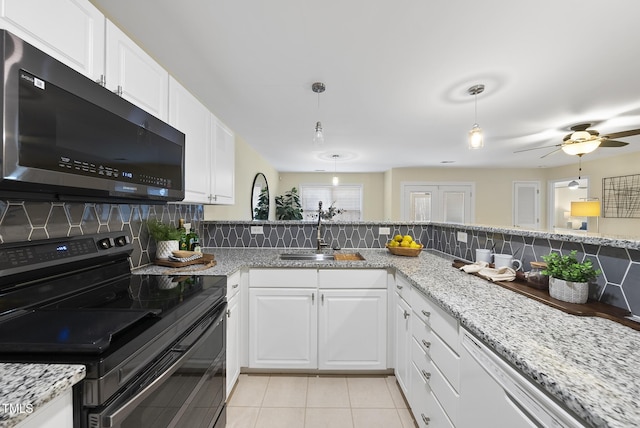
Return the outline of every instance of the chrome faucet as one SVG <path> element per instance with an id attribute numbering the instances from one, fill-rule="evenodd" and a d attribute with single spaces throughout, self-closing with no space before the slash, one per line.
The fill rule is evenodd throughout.
<path id="1" fill-rule="evenodd" d="M 329 245 L 323 241 L 321 230 L 322 208 L 322 201 L 319 201 L 318 213 L 317 234 L 317 251 L 319 252 L 323 248 L 328 246 Z"/>

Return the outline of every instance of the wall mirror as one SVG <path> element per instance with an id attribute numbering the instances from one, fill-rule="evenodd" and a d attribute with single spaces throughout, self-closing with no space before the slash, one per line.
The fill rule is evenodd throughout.
<path id="1" fill-rule="evenodd" d="M 269 216 L 269 190 L 267 181 L 265 175 L 262 173 L 257 173 L 253 181 L 251 195 L 251 218 L 254 220 L 268 220 Z"/>

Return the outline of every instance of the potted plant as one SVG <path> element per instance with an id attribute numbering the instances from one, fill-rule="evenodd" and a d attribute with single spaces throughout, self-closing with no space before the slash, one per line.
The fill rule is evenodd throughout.
<path id="1" fill-rule="evenodd" d="M 268 220 L 269 210 L 269 195 L 268 190 L 265 186 L 261 191 L 259 195 L 257 205 L 254 209 L 254 220 Z"/>
<path id="2" fill-rule="evenodd" d="M 150 235 L 156 242 L 156 259 L 168 259 L 172 252 L 179 250 L 179 241 L 182 232 L 171 225 L 163 223 L 157 219 L 153 218 L 146 221 L 146 224 Z"/>
<path id="3" fill-rule="evenodd" d="M 569 255 L 562 255 L 558 252 L 554 252 L 542 257 L 548 266 L 541 272 L 549 277 L 549 292 L 552 297 L 570 303 L 585 303 L 588 299 L 589 281 L 594 279 L 602 272 L 593 268 L 591 260 L 587 260 L 579 263 L 576 257 L 577 251 L 573 250 Z"/>
<path id="4" fill-rule="evenodd" d="M 276 220 L 303 220 L 302 213 L 303 211 L 301 206 L 300 197 L 295 186 L 289 191 L 285 192 L 284 195 L 275 196 L 276 208 Z"/>

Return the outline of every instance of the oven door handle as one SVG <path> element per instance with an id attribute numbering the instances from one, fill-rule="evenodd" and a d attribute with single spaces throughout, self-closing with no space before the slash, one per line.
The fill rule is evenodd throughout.
<path id="1" fill-rule="evenodd" d="M 220 324 L 224 317 L 224 310 L 222 315 L 208 319 L 205 323 L 208 323 L 206 330 L 189 349 L 184 352 L 172 350 L 172 354 L 181 355 L 178 359 L 159 376 L 134 396 L 129 399 L 122 405 L 118 405 L 114 411 L 111 411 L 107 408 L 104 412 L 99 415 L 99 427 L 107 428 L 117 426 L 128 416 L 134 411 L 136 407 L 150 395 L 168 379 L 182 365 L 185 360 L 189 359 L 196 350 L 201 342 L 207 339 Z"/>

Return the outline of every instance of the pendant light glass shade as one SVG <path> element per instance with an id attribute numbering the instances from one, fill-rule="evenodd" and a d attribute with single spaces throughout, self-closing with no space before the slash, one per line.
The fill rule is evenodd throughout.
<path id="1" fill-rule="evenodd" d="M 484 145 L 482 129 L 475 123 L 469 133 L 469 149 L 478 149 L 483 147 Z"/>
<path id="2" fill-rule="evenodd" d="M 341 155 L 336 154 L 332 155 L 332 156 L 334 160 L 334 175 L 332 179 L 332 185 L 334 186 L 338 186 L 339 184 L 339 178 L 337 175 L 337 158 Z"/>
<path id="3" fill-rule="evenodd" d="M 324 143 L 324 139 L 323 132 L 321 124 L 321 122 L 317 121 L 314 133 L 313 140 L 314 145 L 320 145 Z"/>

